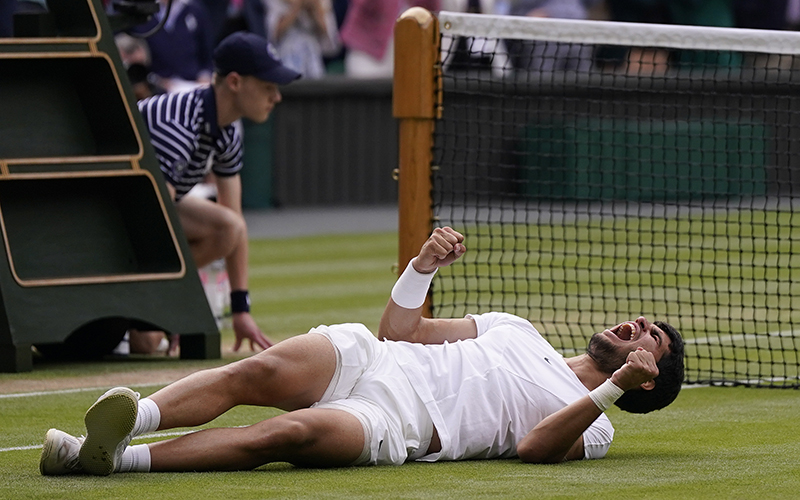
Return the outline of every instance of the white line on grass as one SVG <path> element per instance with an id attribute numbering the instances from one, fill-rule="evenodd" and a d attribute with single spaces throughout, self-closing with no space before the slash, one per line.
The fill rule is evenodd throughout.
<path id="1" fill-rule="evenodd" d="M 159 433 L 151 433 L 136 437 L 136 440 L 158 438 L 183 436 L 197 431 L 193 430 L 191 431 L 175 431 Z M 42 449 L 44 445 L 40 444 L 41 445 L 20 446 L 16 447 L 0 448 L 0 453 L 15 451 L 24 451 Z"/>
<path id="2" fill-rule="evenodd" d="M 0 448 L 0 452 L 20 451 L 24 451 L 37 449 L 41 449 L 44 445 L 35 445 L 31 446 L 12 447 L 8 448 Z"/>
<path id="3" fill-rule="evenodd" d="M 0 399 L 31 397 L 65 394 L 83 392 L 98 391 L 107 389 L 107 387 L 97 387 L 93 388 L 65 389 L 62 390 L 42 391 L 25 393 L 7 394 L 0 394 Z M 156 432 L 139 436 L 135 439 L 145 439 L 171 437 L 177 437 L 196 432 L 196 430 L 188 431 Z M 31 445 L 27 446 L 23 446 L 0 448 L 0 453 L 16 451 L 24 451 L 42 449 L 44 445 Z M 163 382 L 161 383 L 135 384 L 134 387 L 143 387 L 164 386 L 170 382 Z"/>
<path id="4" fill-rule="evenodd" d="M 42 391 L 23 393 L 0 394 L 0 399 L 8 399 L 30 397 L 46 396 L 85 392 L 102 391 L 108 390 L 108 386 L 101 387 L 82 388 L 72 389 L 67 389 L 47 391 Z M 172 382 L 170 380 L 158 383 L 136 384 L 133 387 L 151 387 L 164 386 Z"/>

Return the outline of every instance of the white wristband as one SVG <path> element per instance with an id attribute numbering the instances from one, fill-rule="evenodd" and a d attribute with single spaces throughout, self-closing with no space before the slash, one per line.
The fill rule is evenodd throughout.
<path id="1" fill-rule="evenodd" d="M 399 306 L 406 309 L 416 309 L 422 306 L 425 302 L 430 284 L 437 270 L 426 274 L 420 273 L 414 269 L 413 264 L 416 257 L 409 262 L 409 263 L 404 271 L 395 284 L 391 292 L 391 299 Z"/>
<path id="2" fill-rule="evenodd" d="M 624 394 L 624 391 L 613 383 L 610 379 L 608 379 L 595 389 L 589 392 L 589 396 L 599 409 L 604 412 L 618 399 Z"/>

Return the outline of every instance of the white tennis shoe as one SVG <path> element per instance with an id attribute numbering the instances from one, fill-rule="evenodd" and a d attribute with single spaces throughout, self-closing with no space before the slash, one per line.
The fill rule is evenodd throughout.
<path id="1" fill-rule="evenodd" d="M 132 439 L 131 432 L 135 424 L 137 415 L 139 394 L 127 388 L 119 387 L 108 391 L 98 399 L 86 413 L 85 420 L 87 435 L 79 451 L 80 463 L 84 471 L 94 475 L 108 475 L 117 470 L 122 454 Z"/>
<path id="2" fill-rule="evenodd" d="M 53 428 L 47 432 L 39 465 L 41 475 L 54 475 L 77 474 L 82 472 L 82 468 L 79 458 L 79 452 L 82 444 L 85 438 L 81 437 L 75 437 L 65 432 Z"/>

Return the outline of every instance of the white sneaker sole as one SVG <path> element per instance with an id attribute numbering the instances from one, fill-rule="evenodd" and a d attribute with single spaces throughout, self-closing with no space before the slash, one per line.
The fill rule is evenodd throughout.
<path id="1" fill-rule="evenodd" d="M 85 416 L 85 424 L 87 431 L 87 435 L 79 453 L 80 461 L 84 471 L 94 475 L 106 476 L 114 472 L 116 466 L 114 462 L 117 448 L 129 435 L 135 424 L 138 408 L 138 398 L 132 390 L 125 388 L 116 388 L 108 392 L 95 403 L 87 412 Z"/>

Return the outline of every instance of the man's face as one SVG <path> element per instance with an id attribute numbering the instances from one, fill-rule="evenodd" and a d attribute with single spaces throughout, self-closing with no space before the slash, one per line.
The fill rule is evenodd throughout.
<path id="1" fill-rule="evenodd" d="M 624 364 L 629 353 L 641 347 L 653 354 L 657 363 L 663 355 L 668 352 L 671 340 L 660 328 L 649 322 L 645 317 L 641 316 L 634 321 L 628 321 L 594 334 L 590 339 L 587 353 L 599 365 L 601 370 L 606 373 L 612 373 Z"/>
<path id="2" fill-rule="evenodd" d="M 237 100 L 242 116 L 256 123 L 262 123 L 266 121 L 274 107 L 282 100 L 282 97 L 277 84 L 265 81 L 252 76 L 242 76 L 241 84 L 239 87 Z"/>

